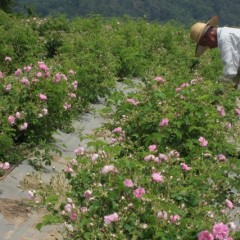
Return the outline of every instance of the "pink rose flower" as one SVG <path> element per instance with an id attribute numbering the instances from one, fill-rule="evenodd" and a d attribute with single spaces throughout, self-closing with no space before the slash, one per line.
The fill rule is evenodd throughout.
<path id="1" fill-rule="evenodd" d="M 4 170 L 8 170 L 10 168 L 10 164 L 7 162 L 3 163 L 0 163 L 0 169 Z"/>
<path id="2" fill-rule="evenodd" d="M 236 107 L 235 112 L 239 117 L 240 113 L 240 109 L 238 108 L 237 109 Z"/>
<path id="3" fill-rule="evenodd" d="M 16 116 L 17 119 L 20 119 L 22 115 L 21 114 L 20 112 L 16 112 L 15 116 Z"/>
<path id="4" fill-rule="evenodd" d="M 118 222 L 119 220 L 119 215 L 116 213 L 114 213 L 110 215 L 104 216 L 104 220 L 105 224 L 109 225 L 110 224 L 113 222 Z"/>
<path id="5" fill-rule="evenodd" d="M 73 88 L 76 90 L 78 86 L 78 82 L 76 81 L 75 80 L 72 84 Z"/>
<path id="6" fill-rule="evenodd" d="M 192 170 L 190 169 L 192 168 L 186 165 L 188 164 L 183 163 L 180 164 L 182 169 L 186 171 Z"/>
<path id="7" fill-rule="evenodd" d="M 11 126 L 15 123 L 15 117 L 12 115 L 11 114 L 8 118 L 8 121 Z"/>
<path id="8" fill-rule="evenodd" d="M 84 147 L 78 147 L 78 148 L 74 150 L 75 155 L 77 156 L 84 155 L 85 151 Z"/>
<path id="9" fill-rule="evenodd" d="M 38 62 L 38 67 L 45 72 L 45 73 L 49 71 L 49 68 L 46 66 L 44 62 Z"/>
<path id="10" fill-rule="evenodd" d="M 124 181 L 124 185 L 127 187 L 132 188 L 134 185 L 131 179 L 125 179 Z"/>
<path id="11" fill-rule="evenodd" d="M 153 152 L 156 151 L 157 147 L 154 143 L 153 145 L 151 145 L 148 147 L 149 151 Z"/>
<path id="12" fill-rule="evenodd" d="M 71 75 L 75 75 L 75 71 L 73 70 L 69 70 L 69 74 Z"/>
<path id="13" fill-rule="evenodd" d="M 157 214 L 157 217 L 164 220 L 167 220 L 168 216 L 168 213 L 167 212 L 162 210 L 163 211 L 159 211 Z"/>
<path id="14" fill-rule="evenodd" d="M 208 141 L 203 137 L 199 137 L 198 141 L 199 141 L 200 146 L 205 147 L 208 145 Z"/>
<path id="15" fill-rule="evenodd" d="M 72 209 L 73 207 L 71 203 L 67 203 L 64 208 L 64 209 L 67 213 L 71 213 L 72 211 Z"/>
<path id="16" fill-rule="evenodd" d="M 144 157 L 144 159 L 147 163 L 148 162 L 155 159 L 155 156 L 153 155 L 148 155 Z"/>
<path id="17" fill-rule="evenodd" d="M 134 191 L 133 193 L 136 198 L 141 199 L 142 197 L 145 193 L 145 189 L 141 187 L 139 187 L 135 190 Z"/>
<path id="18" fill-rule="evenodd" d="M 47 96 L 41 93 L 37 96 L 39 96 L 40 100 L 45 101 L 47 100 Z"/>
<path id="19" fill-rule="evenodd" d="M 163 182 L 164 181 L 164 177 L 159 173 L 155 172 L 157 173 L 153 173 L 152 176 L 152 180 L 155 182 Z"/>
<path id="20" fill-rule="evenodd" d="M 91 156 L 91 161 L 95 162 L 99 157 L 99 154 L 95 153 Z"/>
<path id="21" fill-rule="evenodd" d="M 232 124 L 229 122 L 228 121 L 225 125 L 226 130 L 227 129 L 231 129 L 232 128 Z"/>
<path id="22" fill-rule="evenodd" d="M 164 161 L 164 162 L 168 161 L 168 159 L 167 155 L 163 154 L 160 153 L 158 157 L 160 161 Z"/>
<path id="23" fill-rule="evenodd" d="M 27 66 L 23 68 L 25 72 L 30 72 L 32 68 L 32 66 Z"/>
<path id="24" fill-rule="evenodd" d="M 234 208 L 234 204 L 228 199 L 225 200 L 226 205 L 229 209 L 233 209 Z"/>
<path id="25" fill-rule="evenodd" d="M 65 110 L 67 110 L 71 108 L 71 104 L 66 103 L 65 102 L 63 106 Z"/>
<path id="26" fill-rule="evenodd" d="M 25 77 L 23 77 L 20 81 L 23 85 L 27 85 L 26 86 L 30 84 L 29 80 Z"/>
<path id="27" fill-rule="evenodd" d="M 215 238 L 219 240 L 223 240 L 227 238 L 228 238 L 229 234 L 229 230 L 228 226 L 222 223 L 222 222 L 220 223 L 216 223 L 213 227 L 213 234 Z"/>
<path id="28" fill-rule="evenodd" d="M 161 127 L 167 126 L 169 123 L 169 119 L 167 118 L 163 118 L 159 124 Z"/>
<path id="29" fill-rule="evenodd" d="M 122 128 L 120 127 L 118 127 L 112 130 L 114 131 L 111 132 L 116 133 L 121 133 L 122 132 Z"/>
<path id="30" fill-rule="evenodd" d="M 5 91 L 8 92 L 11 90 L 12 85 L 11 84 L 7 84 L 5 88 Z"/>
<path id="31" fill-rule="evenodd" d="M 7 56 L 5 58 L 6 63 L 7 62 L 8 62 L 12 61 L 11 57 Z"/>
<path id="32" fill-rule="evenodd" d="M 29 190 L 28 192 L 28 196 L 31 200 L 32 199 L 35 197 L 35 191 L 33 190 L 34 191 Z"/>
<path id="33" fill-rule="evenodd" d="M 137 101 L 134 99 L 126 99 L 127 102 L 132 104 L 133 105 L 137 106 L 138 104 L 139 106 L 139 101 Z"/>
<path id="34" fill-rule="evenodd" d="M 217 109 L 218 113 L 222 116 L 224 117 L 226 115 L 223 107 L 222 106 L 218 106 Z"/>
<path id="35" fill-rule="evenodd" d="M 112 173 L 110 172 L 114 173 L 117 173 L 118 172 L 117 168 L 113 165 L 107 165 L 103 167 L 102 170 L 102 174 Z"/>
<path id="36" fill-rule="evenodd" d="M 87 190 L 84 192 L 84 196 L 87 200 L 91 200 L 93 198 L 92 191 L 91 190 Z"/>
<path id="37" fill-rule="evenodd" d="M 70 174 L 74 172 L 74 170 L 70 167 L 67 166 L 64 170 L 65 173 L 70 173 Z"/>
<path id="38" fill-rule="evenodd" d="M 26 130 L 28 127 L 28 123 L 26 122 L 22 123 L 24 124 L 19 125 L 18 129 L 21 131 Z"/>
<path id="39" fill-rule="evenodd" d="M 15 75 L 16 77 L 22 74 L 22 70 L 21 69 L 17 69 L 15 72 Z"/>
<path id="40" fill-rule="evenodd" d="M 158 76 L 153 79 L 159 83 L 164 83 L 166 81 L 162 78 L 164 77 Z"/>
<path id="41" fill-rule="evenodd" d="M 177 214 L 173 215 L 172 215 L 169 217 L 170 223 L 175 223 L 180 220 L 180 216 Z"/>
<path id="42" fill-rule="evenodd" d="M 218 154 L 217 159 L 220 161 L 225 162 L 227 159 L 225 155 L 223 154 Z"/>
<path id="43" fill-rule="evenodd" d="M 169 153 L 170 157 L 177 158 L 181 157 L 180 156 L 180 153 L 179 152 L 175 150 L 171 150 Z"/>
<path id="44" fill-rule="evenodd" d="M 78 216 L 77 213 L 70 213 L 69 218 L 71 221 L 77 221 Z"/>
<path id="45" fill-rule="evenodd" d="M 76 98 L 77 97 L 75 93 L 71 93 L 68 95 L 72 98 Z"/>
<path id="46" fill-rule="evenodd" d="M 213 233 L 211 233 L 206 230 L 202 231 L 198 234 L 198 240 L 214 240 L 214 236 L 211 234 Z"/>

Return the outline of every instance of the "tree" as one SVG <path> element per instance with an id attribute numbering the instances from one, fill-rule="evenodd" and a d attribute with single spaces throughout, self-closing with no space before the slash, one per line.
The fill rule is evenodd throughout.
<path id="1" fill-rule="evenodd" d="M 0 0 L 0 9 L 1 9 L 6 12 L 8 13 L 11 12 L 14 2 L 14 0 Z"/>

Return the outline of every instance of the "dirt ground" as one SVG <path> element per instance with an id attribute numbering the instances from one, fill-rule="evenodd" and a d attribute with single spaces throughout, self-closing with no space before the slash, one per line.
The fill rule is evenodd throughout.
<path id="1" fill-rule="evenodd" d="M 1 199 L 0 200 L 0 212 L 7 220 L 15 225 L 19 225 L 21 224 L 28 219 L 29 215 L 31 212 L 31 208 L 29 202 L 24 200 L 25 201 L 19 201 L 8 199 L 3 199 L 5 198 Z"/>

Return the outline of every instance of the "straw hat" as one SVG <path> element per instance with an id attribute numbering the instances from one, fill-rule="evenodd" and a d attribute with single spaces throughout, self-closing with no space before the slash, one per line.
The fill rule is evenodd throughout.
<path id="1" fill-rule="evenodd" d="M 217 27 L 218 23 L 218 16 L 213 16 L 207 23 L 203 23 L 199 22 L 194 24 L 191 29 L 190 34 L 191 39 L 195 41 L 197 44 L 195 52 L 195 56 L 198 57 L 202 55 L 209 47 L 207 46 L 203 46 L 199 45 L 200 40 L 201 40 L 204 35 L 208 30 L 211 27 Z"/>

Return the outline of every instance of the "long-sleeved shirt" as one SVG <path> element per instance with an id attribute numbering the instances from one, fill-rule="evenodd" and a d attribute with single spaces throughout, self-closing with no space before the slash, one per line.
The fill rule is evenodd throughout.
<path id="1" fill-rule="evenodd" d="M 240 66 L 240 29 L 236 28 L 223 27 L 219 27 L 218 29 L 217 27 L 218 48 L 221 54 L 221 58 L 224 65 L 223 74 L 226 77 L 232 78 L 239 74 Z"/>

